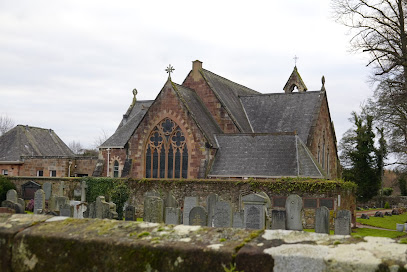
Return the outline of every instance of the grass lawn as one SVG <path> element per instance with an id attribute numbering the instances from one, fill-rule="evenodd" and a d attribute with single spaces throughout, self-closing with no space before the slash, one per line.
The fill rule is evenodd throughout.
<path id="1" fill-rule="evenodd" d="M 386 216 L 382 218 L 380 217 L 375 217 L 371 216 L 370 219 L 365 219 L 357 218 L 357 222 L 366 225 L 383 228 L 396 230 L 396 223 L 397 223 L 401 224 L 406 222 L 407 220 L 407 213 L 404 213 L 400 215 Z"/>
<path id="2" fill-rule="evenodd" d="M 359 228 L 355 229 L 352 229 L 352 236 L 362 236 L 362 237 L 367 236 L 384 237 L 393 238 L 398 238 L 407 235 L 407 233 L 403 232 L 392 231 L 382 230 L 373 229 L 363 228 Z"/>
<path id="3" fill-rule="evenodd" d="M 352 231 L 351 235 L 354 236 L 361 236 L 359 237 L 372 236 L 379 237 L 398 238 L 403 236 L 407 236 L 407 233 L 401 232 L 392 231 L 363 228 L 359 228 L 355 229 L 352 229 Z M 315 230 L 313 229 L 304 229 L 305 232 L 315 232 Z M 330 229 L 330 234 L 333 235 L 335 231 L 331 230 Z"/>

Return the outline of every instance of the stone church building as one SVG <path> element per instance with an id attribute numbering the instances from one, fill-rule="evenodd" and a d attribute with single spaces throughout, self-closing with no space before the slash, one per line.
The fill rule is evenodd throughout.
<path id="1" fill-rule="evenodd" d="M 193 61 L 193 67 L 182 84 L 173 83 L 170 76 L 154 101 L 137 101 L 135 89 L 133 100 L 114 134 L 99 147 L 100 154 L 94 175 L 99 176 L 166 179 L 171 178 L 267 178 L 290 177 L 334 178 L 338 176 L 338 159 L 335 132 L 330 116 L 324 77 L 321 90 L 309 91 L 295 67 L 281 93 L 273 93 L 263 94 L 227 79 L 203 68 L 201 61 Z"/>

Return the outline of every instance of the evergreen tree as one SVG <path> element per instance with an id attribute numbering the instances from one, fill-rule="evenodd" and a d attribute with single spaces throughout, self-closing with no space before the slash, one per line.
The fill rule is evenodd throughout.
<path id="1" fill-rule="evenodd" d="M 385 141 L 383 137 L 383 131 L 379 130 L 381 137 L 379 142 L 380 148 L 376 149 L 374 145 L 375 135 L 373 131 L 373 117 L 364 111 L 363 110 L 361 116 L 352 111 L 352 118 L 350 119 L 353 123 L 354 127 L 346 132 L 340 143 L 341 153 L 341 161 L 344 167 L 343 174 L 344 179 L 353 181 L 358 185 L 357 196 L 359 200 L 364 201 L 371 199 L 373 196 L 377 195 L 380 188 L 383 165 L 383 160 L 385 156 Z"/>

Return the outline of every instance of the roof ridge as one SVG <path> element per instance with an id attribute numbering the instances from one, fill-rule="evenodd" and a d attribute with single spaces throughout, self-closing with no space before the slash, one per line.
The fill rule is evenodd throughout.
<path id="1" fill-rule="evenodd" d="M 239 95 L 239 97 L 248 97 L 265 96 L 283 95 L 305 95 L 310 93 L 315 94 L 315 93 L 319 93 L 322 91 L 320 90 L 318 90 L 316 91 L 297 92 L 287 93 L 282 92 L 274 93 L 263 93 L 248 95 Z"/>
<path id="2" fill-rule="evenodd" d="M 250 90 L 255 92 L 259 94 L 261 94 L 260 92 L 256 91 L 255 90 L 245 86 L 241 84 L 235 82 L 231 80 L 217 74 L 205 69 L 202 69 L 202 70 L 210 73 L 214 75 L 230 82 L 241 87 L 243 87 Z"/>

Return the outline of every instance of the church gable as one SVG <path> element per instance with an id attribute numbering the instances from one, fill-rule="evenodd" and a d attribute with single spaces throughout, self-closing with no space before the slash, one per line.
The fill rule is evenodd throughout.
<path id="1" fill-rule="evenodd" d="M 133 160 L 133 166 L 131 172 L 131 176 L 139 178 L 147 177 L 158 178 L 191 178 L 204 177 L 206 161 L 211 155 L 211 150 L 207 147 L 211 145 L 211 140 L 199 126 L 194 118 L 196 114 L 188 109 L 188 100 L 194 100 L 190 97 L 186 99 L 177 88 L 177 85 L 168 80 L 154 102 L 150 107 L 130 140 L 130 156 Z M 213 130 L 220 132 L 220 129 Z M 206 128 L 210 131 L 211 127 Z"/>
<path id="2" fill-rule="evenodd" d="M 283 89 L 285 92 L 286 93 L 291 93 L 293 92 L 295 88 L 297 88 L 299 92 L 303 92 L 307 91 L 307 88 L 300 75 L 298 71 L 296 66 L 295 66 L 293 71 L 285 85 Z"/>

